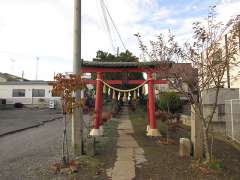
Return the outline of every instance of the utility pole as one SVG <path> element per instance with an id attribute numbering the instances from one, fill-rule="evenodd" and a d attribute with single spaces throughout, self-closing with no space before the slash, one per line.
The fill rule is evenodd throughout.
<path id="1" fill-rule="evenodd" d="M 119 47 L 117 47 L 117 57 L 119 57 Z"/>
<path id="2" fill-rule="evenodd" d="M 22 81 L 24 78 L 24 71 L 22 71 Z"/>
<path id="3" fill-rule="evenodd" d="M 73 73 L 77 75 L 81 74 L 80 73 L 81 65 L 81 0 L 74 0 L 74 40 L 73 59 Z M 79 156 L 83 154 L 83 120 L 82 109 L 80 106 L 79 108 L 75 108 L 72 117 L 72 144 L 74 155 L 75 157 Z M 82 91 L 78 90 L 75 93 L 75 99 L 76 101 L 80 101 L 81 97 L 81 92 Z"/>
<path id="4" fill-rule="evenodd" d="M 39 57 L 36 57 L 36 80 L 38 80 L 38 71 L 39 61 Z"/>
<path id="5" fill-rule="evenodd" d="M 239 49 L 239 55 L 240 53 L 240 21 L 239 19 L 238 28 L 238 35 Z"/>
<path id="6" fill-rule="evenodd" d="M 227 85 L 229 89 L 230 87 L 230 67 L 229 62 L 228 51 L 228 47 L 227 34 L 225 36 L 225 55 L 227 66 Z"/>

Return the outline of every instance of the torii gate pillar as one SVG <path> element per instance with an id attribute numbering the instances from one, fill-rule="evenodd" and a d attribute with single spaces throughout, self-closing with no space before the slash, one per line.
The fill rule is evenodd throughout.
<path id="1" fill-rule="evenodd" d="M 147 128 L 148 132 L 147 130 L 147 136 L 160 136 L 159 130 L 158 130 L 156 126 L 155 111 L 154 92 L 153 94 L 153 85 L 152 72 L 147 72 L 148 86 L 148 117 L 149 118 L 148 120 L 149 124 Z"/>
<path id="2" fill-rule="evenodd" d="M 103 74 L 99 72 L 98 71 L 97 76 L 96 90 L 95 107 L 95 118 L 93 124 L 93 128 L 90 133 L 91 136 L 101 136 L 103 135 L 102 118 L 102 97 L 103 89 L 103 85 L 101 81 L 103 78 Z"/>

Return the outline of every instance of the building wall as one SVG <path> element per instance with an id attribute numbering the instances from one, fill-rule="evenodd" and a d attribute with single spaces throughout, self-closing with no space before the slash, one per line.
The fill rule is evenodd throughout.
<path id="1" fill-rule="evenodd" d="M 213 122 L 225 122 L 225 100 L 235 99 L 239 99 L 239 89 L 235 88 L 221 88 L 219 92 L 218 99 L 217 107 L 213 116 Z M 205 118 L 209 116 L 213 111 L 213 108 L 215 100 L 216 89 L 210 89 L 208 90 L 203 92 L 202 96 L 203 102 L 203 114 Z"/>
<path id="2" fill-rule="evenodd" d="M 219 92 L 218 99 L 218 104 L 225 104 L 225 100 L 235 99 L 239 99 L 239 89 L 235 88 L 221 88 Z M 212 105 L 215 101 L 215 97 L 216 91 L 214 88 L 212 89 L 205 90 L 202 94 L 203 104 L 206 105 Z"/>
<path id="3" fill-rule="evenodd" d="M 17 102 L 19 102 L 25 104 L 48 104 L 50 98 L 51 100 L 52 98 L 52 92 L 51 94 L 52 87 L 47 84 L 45 85 L 41 84 L 41 85 L 34 84 L 32 85 L 0 85 L 0 99 L 6 99 L 6 103 L 9 104 L 13 104 Z M 32 90 L 34 89 L 44 89 L 45 91 L 45 97 L 32 97 Z M 25 89 L 25 97 L 13 97 L 13 89 Z M 42 99 L 42 102 L 39 101 L 39 99 Z"/>
<path id="4" fill-rule="evenodd" d="M 238 66 L 234 66 L 236 67 L 231 67 L 230 70 L 230 80 L 231 78 L 230 84 L 231 88 L 239 88 L 240 90 L 240 67 Z M 235 56 L 236 60 L 236 61 L 240 62 L 240 54 L 239 56 L 240 52 L 239 54 Z M 225 85 L 226 87 L 228 86 L 226 85 Z"/>

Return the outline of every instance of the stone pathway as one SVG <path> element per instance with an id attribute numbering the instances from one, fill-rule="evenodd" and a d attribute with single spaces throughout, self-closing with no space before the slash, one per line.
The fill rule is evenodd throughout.
<path id="1" fill-rule="evenodd" d="M 130 120 L 128 114 L 128 106 L 123 106 L 120 117 L 120 123 L 118 127 L 118 132 L 119 136 L 117 142 L 117 159 L 114 165 L 114 167 L 108 170 L 108 176 L 112 178 L 112 180 L 130 180 L 134 178 L 136 174 L 135 173 L 135 167 L 138 167 L 142 165 L 140 164 L 146 161 L 146 160 L 144 156 L 144 150 L 139 146 L 135 140 L 132 135 L 134 133 L 131 121 Z"/>

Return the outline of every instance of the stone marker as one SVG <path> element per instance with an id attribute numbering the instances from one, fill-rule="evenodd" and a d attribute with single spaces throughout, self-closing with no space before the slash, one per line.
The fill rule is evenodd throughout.
<path id="1" fill-rule="evenodd" d="M 179 153 L 180 157 L 190 157 L 191 149 L 191 147 L 190 140 L 186 138 L 180 138 L 180 140 Z"/>

